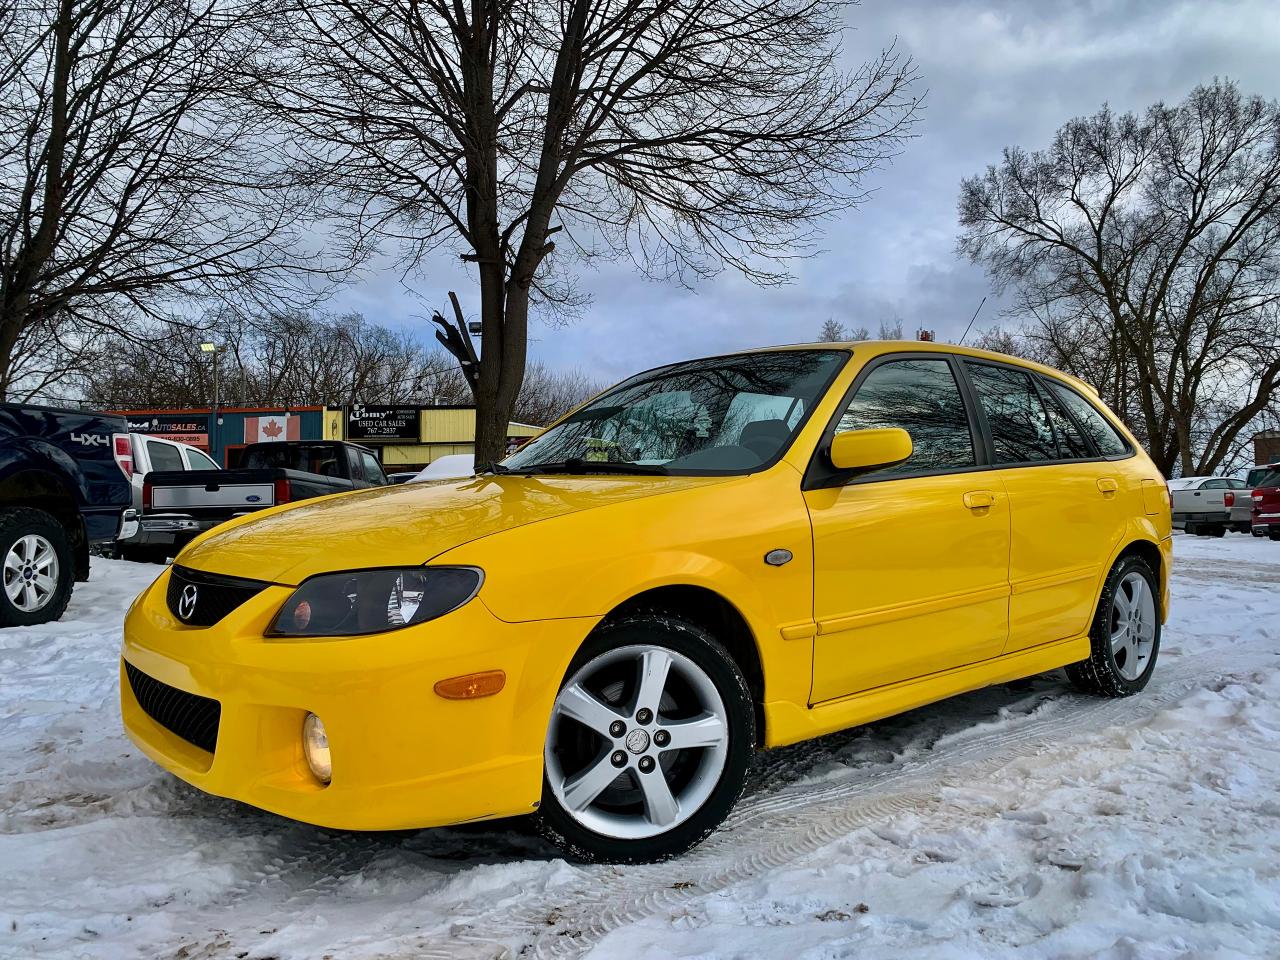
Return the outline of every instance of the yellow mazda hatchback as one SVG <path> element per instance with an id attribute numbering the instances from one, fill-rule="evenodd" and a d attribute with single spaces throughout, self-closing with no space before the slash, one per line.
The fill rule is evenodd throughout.
<path id="1" fill-rule="evenodd" d="M 685 852 L 720 824 L 741 793 L 752 751 L 820 736 L 980 687 L 1063 667 L 1080 688 L 1109 697 L 1141 691 L 1155 668 L 1168 601 L 1171 519 L 1166 486 L 1154 465 L 1089 387 L 1059 372 L 1009 357 L 939 344 L 881 342 L 797 346 L 671 364 L 633 377 L 572 412 L 513 455 L 467 479 L 379 488 L 286 505 L 231 521 L 202 535 L 134 602 L 125 624 L 121 671 L 122 717 L 132 739 L 158 764 L 201 789 L 314 824 L 353 829 L 417 828 L 533 813 L 547 835 L 576 858 L 632 863 Z"/>

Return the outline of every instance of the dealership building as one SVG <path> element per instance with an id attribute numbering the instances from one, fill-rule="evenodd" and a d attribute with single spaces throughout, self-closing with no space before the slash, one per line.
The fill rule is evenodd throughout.
<path id="1" fill-rule="evenodd" d="M 474 453 L 476 414 L 474 406 L 428 406 L 356 404 L 342 407 L 307 406 L 291 407 L 219 407 L 215 421 L 212 408 L 117 410 L 128 420 L 131 432 L 145 433 L 196 446 L 224 465 L 234 466 L 243 447 L 251 443 L 290 440 L 342 439 L 374 448 L 388 473 L 420 468 L 444 455 Z M 540 432 L 542 427 L 512 422 L 508 429 L 508 446 L 514 446 Z"/>

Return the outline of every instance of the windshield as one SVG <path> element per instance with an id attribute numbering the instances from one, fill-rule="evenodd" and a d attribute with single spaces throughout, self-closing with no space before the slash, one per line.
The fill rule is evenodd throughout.
<path id="1" fill-rule="evenodd" d="M 1182 478 L 1169 480 L 1167 483 L 1168 488 L 1172 490 L 1193 488 L 1199 485 L 1204 478 Z"/>
<path id="2" fill-rule="evenodd" d="M 679 363 L 635 376 L 592 401 L 506 459 L 501 466 L 513 472 L 533 472 L 546 468 L 568 468 L 574 472 L 665 473 L 688 475 L 716 475 L 746 473 L 770 463 L 782 454 L 849 354 L 840 350 L 771 351 Z"/>

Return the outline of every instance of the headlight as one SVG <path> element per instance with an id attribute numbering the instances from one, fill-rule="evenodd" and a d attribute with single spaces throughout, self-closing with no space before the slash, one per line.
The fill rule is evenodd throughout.
<path id="1" fill-rule="evenodd" d="M 430 566 L 409 568 L 382 568 L 317 575 L 303 582 L 282 607 L 267 632 L 268 637 L 334 637 L 363 635 L 399 629 L 439 617 L 463 605 L 475 596 L 483 580 L 483 571 L 473 567 Z"/>

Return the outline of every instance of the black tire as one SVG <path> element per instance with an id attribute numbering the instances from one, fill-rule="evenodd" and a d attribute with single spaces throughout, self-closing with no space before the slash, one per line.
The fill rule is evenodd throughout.
<path id="1" fill-rule="evenodd" d="M 665 648 L 689 658 L 711 679 L 724 704 L 728 729 L 728 746 L 724 766 L 710 795 L 692 815 L 663 834 L 642 839 L 620 839 L 597 833 L 575 820 L 559 801 L 544 774 L 542 799 L 534 819 L 539 832 L 572 859 L 583 862 L 628 864 L 658 862 L 682 854 L 701 842 L 721 824 L 741 796 L 756 741 L 755 718 L 752 696 L 743 673 L 726 649 L 702 628 L 680 619 L 657 613 L 643 613 L 603 624 L 583 644 L 562 680 L 561 689 L 585 665 L 610 650 L 633 645 Z"/>
<path id="2" fill-rule="evenodd" d="M 1268 533 L 1269 539 L 1273 541 L 1280 541 L 1280 528 L 1274 527 L 1270 527 Z"/>
<path id="3" fill-rule="evenodd" d="M 0 508 L 0 568 L 19 539 L 34 534 L 48 542 L 56 556 L 58 568 L 54 591 L 47 601 L 38 609 L 31 611 L 21 610 L 11 599 L 7 589 L 0 589 L 0 626 L 27 626 L 45 623 L 59 619 L 65 611 L 73 591 L 75 575 L 75 561 L 66 530 L 51 514 L 39 509 L 27 507 Z M 0 570 L 4 587 L 8 585 L 10 573 Z"/>
<path id="4" fill-rule="evenodd" d="M 1120 558 L 1111 570 L 1104 585 L 1090 630 L 1091 654 L 1089 658 L 1066 667 L 1067 676 L 1075 686 L 1084 692 L 1107 697 L 1123 697 L 1136 694 L 1146 687 L 1155 668 L 1159 654 L 1162 631 L 1159 584 L 1155 574 L 1145 560 L 1135 554 Z M 1156 606 L 1154 640 L 1148 661 L 1142 673 L 1132 680 L 1121 675 L 1111 644 L 1112 623 L 1116 591 L 1123 579 L 1133 572 L 1140 574 L 1146 581 Z"/>
<path id="5" fill-rule="evenodd" d="M 1217 524 L 1218 525 L 1213 525 L 1209 528 L 1208 535 L 1215 538 L 1224 538 L 1227 531 L 1225 525 Z"/>

